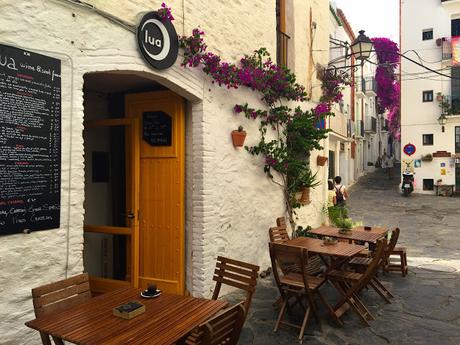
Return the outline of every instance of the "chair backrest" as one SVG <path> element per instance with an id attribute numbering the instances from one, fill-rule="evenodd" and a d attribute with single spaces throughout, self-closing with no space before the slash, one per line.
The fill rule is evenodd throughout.
<path id="1" fill-rule="evenodd" d="M 282 227 L 287 228 L 286 218 L 284 217 L 278 217 L 276 220 L 277 225 L 278 227 Z"/>
<path id="2" fill-rule="evenodd" d="M 237 345 L 245 319 L 245 310 L 243 306 L 243 302 L 225 310 L 207 321 L 194 330 L 194 337 L 189 337 L 185 340 L 185 344 L 190 345 Z"/>
<path id="3" fill-rule="evenodd" d="M 394 249 L 397 243 L 399 237 L 400 231 L 400 229 L 399 228 L 395 228 L 391 233 L 391 237 L 389 242 L 385 251 L 385 255 L 387 258 Z"/>
<path id="4" fill-rule="evenodd" d="M 377 241 L 377 245 L 374 254 L 370 263 L 367 267 L 365 272 L 362 274 L 361 279 L 352 286 L 350 292 L 358 292 L 364 288 L 375 275 L 378 269 L 385 254 L 385 250 L 387 246 L 387 242 L 385 238 L 384 238 Z"/>
<path id="5" fill-rule="evenodd" d="M 35 314 L 37 317 L 75 305 L 87 300 L 91 297 L 89 278 L 87 272 L 79 275 L 66 279 L 45 285 L 32 289 L 33 302 Z"/>
<path id="6" fill-rule="evenodd" d="M 286 229 L 285 227 L 281 227 L 277 226 L 279 227 L 273 227 L 269 228 L 269 234 L 270 240 L 271 242 L 280 243 L 284 242 L 290 239 Z"/>
<path id="7" fill-rule="evenodd" d="M 301 274 L 305 288 L 308 292 L 308 283 L 307 274 L 305 268 L 308 264 L 308 251 L 304 248 L 289 246 L 279 243 L 270 242 L 269 244 L 272 269 L 276 283 L 282 295 L 282 286 L 280 274 L 285 276 L 292 272 L 291 267 L 295 266 L 297 269 L 297 273 Z"/>
<path id="8" fill-rule="evenodd" d="M 251 304 L 252 296 L 256 288 L 259 266 L 240 261 L 218 256 L 215 270 L 213 280 L 217 282 L 213 294 L 212 299 L 217 299 L 219 295 L 222 283 L 223 284 L 238 288 L 246 291 L 246 299 L 244 303 L 246 315 Z"/>
<path id="9" fill-rule="evenodd" d="M 85 301 L 91 298 L 89 279 L 87 272 L 79 275 L 66 279 L 45 285 L 32 289 L 33 304 L 36 317 L 67 308 Z M 40 332 L 40 335 L 43 345 L 52 345 L 48 334 Z M 56 345 L 62 345 L 64 344 L 62 340 L 58 338 L 52 337 Z"/>

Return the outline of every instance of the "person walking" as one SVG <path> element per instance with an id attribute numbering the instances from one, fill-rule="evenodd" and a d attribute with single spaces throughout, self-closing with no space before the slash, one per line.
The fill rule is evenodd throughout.
<path id="1" fill-rule="evenodd" d="M 386 167 L 387 167 L 388 178 L 391 180 L 393 178 L 392 174 L 394 165 L 394 160 L 393 156 L 388 156 L 387 163 Z"/>
<path id="2" fill-rule="evenodd" d="M 328 180 L 328 207 L 332 207 L 335 206 L 337 202 L 336 197 L 336 193 L 334 189 L 334 184 L 332 180 Z"/>
<path id="3" fill-rule="evenodd" d="M 336 205 L 342 207 L 344 207 L 349 196 L 347 189 L 342 183 L 341 185 L 342 179 L 340 176 L 336 176 L 334 180 L 335 180 L 335 187 L 334 185 L 336 196 Z"/>

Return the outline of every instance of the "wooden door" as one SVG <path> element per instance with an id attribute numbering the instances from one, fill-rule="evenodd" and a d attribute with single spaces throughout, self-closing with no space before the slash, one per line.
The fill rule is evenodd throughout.
<path id="1" fill-rule="evenodd" d="M 184 207 L 185 151 L 184 147 L 185 135 L 185 123 L 184 100 L 172 92 L 166 91 L 126 95 L 125 112 L 127 117 L 139 119 L 140 125 L 139 135 L 140 147 L 140 191 L 139 218 L 140 222 L 139 241 L 139 286 L 144 287 L 149 283 L 155 283 L 162 291 L 179 294 L 183 294 L 185 290 L 185 262 Z"/>
<path id="2" fill-rule="evenodd" d="M 104 293 L 125 286 L 138 286 L 139 257 L 139 241 L 138 237 L 139 223 L 137 215 L 139 207 L 139 143 L 138 139 L 139 127 L 138 119 L 133 118 L 120 118 L 85 121 L 84 137 L 85 141 L 85 217 L 84 230 L 85 234 L 84 251 L 84 263 L 85 269 L 90 275 L 91 290 L 95 293 Z M 104 261 L 104 255 L 109 255 L 110 259 Z"/>

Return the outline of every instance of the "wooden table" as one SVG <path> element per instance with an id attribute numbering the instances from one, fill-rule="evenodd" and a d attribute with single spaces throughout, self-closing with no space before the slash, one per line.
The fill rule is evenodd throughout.
<path id="1" fill-rule="evenodd" d="M 379 239 L 383 237 L 387 234 L 388 230 L 387 228 L 376 227 L 372 227 L 371 230 L 365 230 L 364 227 L 357 227 L 353 228 L 350 234 L 343 234 L 339 233 L 339 229 L 335 227 L 329 226 L 323 226 L 309 231 L 313 234 L 338 238 L 345 239 L 352 241 L 360 241 L 374 243 Z"/>
<path id="2" fill-rule="evenodd" d="M 305 237 L 298 237 L 284 242 L 283 244 L 305 248 L 310 252 L 313 252 L 321 255 L 334 256 L 345 258 L 350 258 L 357 254 L 366 248 L 362 245 L 351 244 L 344 242 L 340 242 L 333 244 L 327 245 L 323 243 L 323 240 Z"/>
<path id="3" fill-rule="evenodd" d="M 455 185 L 436 184 L 434 185 L 435 191 L 435 195 L 438 196 L 443 195 L 439 193 L 445 192 L 446 194 L 449 193 L 449 196 L 453 197 Z"/>
<path id="4" fill-rule="evenodd" d="M 214 315 L 226 306 L 227 302 L 220 300 L 211 300 L 167 294 L 163 294 L 153 299 L 144 299 L 138 294 L 143 290 L 132 288 L 125 288 L 98 296 L 80 304 L 52 314 L 41 316 L 25 324 L 29 327 L 38 330 L 76 344 L 94 345 L 111 344 L 147 344 L 151 345 L 158 344 L 172 344 L 186 335 L 196 327 Z M 144 313 L 130 320 L 126 320 L 112 315 L 113 308 L 131 300 L 137 300 L 144 304 L 146 309 Z"/>

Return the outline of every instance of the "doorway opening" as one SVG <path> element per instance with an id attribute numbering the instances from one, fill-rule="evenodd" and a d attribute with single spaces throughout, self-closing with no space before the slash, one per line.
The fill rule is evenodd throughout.
<path id="1" fill-rule="evenodd" d="M 184 260 L 184 191 L 185 187 L 184 168 L 184 150 L 185 125 L 184 100 L 154 81 L 135 74 L 102 72 L 97 72 L 84 75 L 84 156 L 85 168 L 84 269 L 89 273 L 93 292 L 102 293 L 123 286 L 145 287 L 149 283 L 155 283 L 164 291 L 182 294 L 184 290 L 185 265 Z M 165 217 L 151 216 L 163 213 L 165 209 L 173 210 Z M 175 267 L 167 266 L 166 262 L 172 262 Z M 163 190 L 158 190 L 158 185 L 162 186 Z M 170 198 L 171 193 L 178 197 Z"/>

